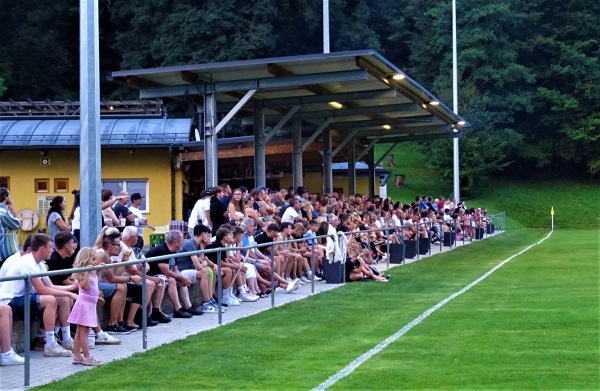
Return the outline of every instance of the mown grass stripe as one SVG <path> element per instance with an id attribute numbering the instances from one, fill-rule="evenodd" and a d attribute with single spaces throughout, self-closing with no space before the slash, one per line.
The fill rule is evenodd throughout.
<path id="1" fill-rule="evenodd" d="M 403 327 L 397 332 L 378 344 L 373 348 L 352 361 L 352 362 L 322 383 L 313 389 L 313 391 L 322 391 L 327 389 L 339 381 L 353 372 L 357 368 L 372 357 L 387 347 L 420 323 L 434 312 L 458 296 L 466 292 L 489 276 L 504 265 L 532 248 L 542 243 L 552 235 L 553 231 L 550 231 L 548 235 L 539 241 L 529 246 L 501 262 L 483 275 L 460 290 L 444 299 L 431 307 L 409 323 Z"/>

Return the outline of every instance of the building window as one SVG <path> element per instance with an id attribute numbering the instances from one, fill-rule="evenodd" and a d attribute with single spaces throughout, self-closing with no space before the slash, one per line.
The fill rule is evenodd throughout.
<path id="1" fill-rule="evenodd" d="M 54 192 L 57 193 L 65 193 L 69 191 L 69 179 L 65 178 L 55 178 L 54 181 Z"/>
<path id="2" fill-rule="evenodd" d="M 10 178 L 8 177 L 0 177 L 0 187 L 4 187 L 10 190 L 10 186 L 9 188 L 10 182 Z"/>
<path id="3" fill-rule="evenodd" d="M 40 193 L 48 193 L 50 188 L 49 187 L 49 180 L 50 179 L 47 178 L 43 179 L 35 179 L 35 192 Z"/>
<path id="4" fill-rule="evenodd" d="M 116 196 L 122 191 L 127 191 L 129 195 L 137 192 L 141 194 L 142 198 L 142 203 L 139 208 L 141 212 L 145 213 L 149 213 L 148 185 L 148 181 L 140 179 L 130 180 L 114 180 L 103 180 L 102 185 L 103 189 L 110 189 L 113 193 L 114 196 Z M 129 202 L 128 206 L 131 204 Z"/>

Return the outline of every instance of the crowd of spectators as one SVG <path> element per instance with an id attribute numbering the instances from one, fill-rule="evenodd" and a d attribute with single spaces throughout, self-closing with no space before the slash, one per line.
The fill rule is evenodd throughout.
<path id="1" fill-rule="evenodd" d="M 105 332 L 90 318 L 82 318 L 80 312 L 93 306 L 77 306 L 81 329 L 93 328 L 98 344 L 117 344 L 121 342 L 112 335 L 128 334 L 141 327 L 141 306 L 147 306 L 147 325 L 151 327 L 172 321 L 161 309 L 165 293 L 173 305 L 173 317 L 186 319 L 259 300 L 274 292 L 292 293 L 307 282 L 323 279 L 325 263 L 343 262 L 346 281 L 389 281 L 391 277 L 377 270 L 375 263 L 386 259 L 387 245 L 423 238 L 436 243 L 449 230 L 470 239 L 476 228 L 483 228 L 490 222 L 485 209 L 467 208 L 463 202 L 419 196 L 410 204 L 394 203 L 390 198 L 368 197 L 360 194 L 346 195 L 334 193 L 322 195 L 311 193 L 304 187 L 272 190 L 262 187 L 249 191 L 243 186 L 233 189 L 227 184 L 204 190 L 191 211 L 188 224 L 189 232 L 169 231 L 164 242 L 144 253 L 141 227 L 133 222 L 144 217 L 139 214 L 140 195 L 123 192 L 114 198 L 109 189 L 102 192 L 103 227 L 93 248 L 86 252 L 82 265 L 117 263 L 156 257 L 164 258 L 157 261 L 104 269 L 97 275 L 72 275 L 68 272 L 56 276 L 30 279 L 34 289 L 30 299 L 32 314 L 41 316 L 45 338 L 44 355 L 62 357 L 71 356 L 74 348 L 67 319 L 80 292 L 97 292 L 99 305 L 108 300 L 110 313 Z M 79 211 L 78 195 L 68 219 L 64 219 L 65 199 L 60 195 L 53 199 L 48 217 L 51 235 L 35 234 L 28 237 L 20 252 L 11 235 L 18 220 L 7 189 L 0 191 L 0 222 L 3 230 L 0 245 L 4 264 L 0 269 L 0 277 L 72 269 L 78 255 Z M 10 330 L 13 314 L 22 318 L 24 305 L 24 280 L 0 282 L 0 365 L 20 365 L 23 360 L 10 349 Z M 78 342 L 74 364 L 99 365 Z M 189 291 L 197 288 L 202 305 L 194 308 Z M 146 269 L 146 296 L 142 290 L 142 268 Z M 255 244 L 264 246 L 247 250 Z M 129 311 L 124 310 L 129 297 Z"/>

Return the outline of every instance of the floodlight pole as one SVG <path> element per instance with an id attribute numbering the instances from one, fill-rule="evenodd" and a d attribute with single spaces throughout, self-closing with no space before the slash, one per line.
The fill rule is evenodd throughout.
<path id="1" fill-rule="evenodd" d="M 324 53 L 329 53 L 330 51 L 329 27 L 329 0 L 323 0 L 323 49 Z"/>
<path id="2" fill-rule="evenodd" d="M 100 121 L 99 54 L 98 1 L 80 0 L 80 125 L 81 129 L 80 144 L 80 180 L 81 188 L 80 192 L 81 216 L 80 246 L 91 246 L 95 242 L 98 231 L 101 227 L 100 210 L 101 158 Z"/>
<path id="3" fill-rule="evenodd" d="M 452 0 L 452 34 L 453 56 L 453 110 L 455 114 L 458 114 L 458 85 L 457 54 L 457 40 L 456 5 L 456 0 Z M 454 196 L 456 200 L 456 203 L 460 202 L 460 190 L 459 167 L 459 138 L 453 138 L 453 160 L 454 182 Z"/>

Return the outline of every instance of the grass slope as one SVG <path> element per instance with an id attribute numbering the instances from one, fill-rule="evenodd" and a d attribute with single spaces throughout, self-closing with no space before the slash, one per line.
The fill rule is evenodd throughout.
<path id="1" fill-rule="evenodd" d="M 485 192 L 475 199 L 464 198 L 468 207 L 486 207 L 491 214 L 506 211 L 511 223 L 508 228 L 540 228 L 549 229 L 551 225 L 551 207 L 555 212 L 555 228 L 583 228 L 600 227 L 600 183 L 571 181 L 562 179 L 554 182 L 543 182 L 511 180 L 495 180 Z M 427 168 L 424 163 L 427 157 L 422 154 L 415 143 L 401 143 L 393 151 L 396 168 L 389 168 L 393 174 L 406 174 L 405 186 L 400 189 L 394 188 L 394 177 L 388 183 L 388 194 L 393 200 L 408 203 L 414 201 L 416 195 L 429 195 L 435 198 L 440 196 L 449 197 L 453 192 L 453 181 L 445 181 L 436 176 L 435 172 Z M 376 157 L 381 156 L 390 145 L 376 145 Z"/>
<path id="2" fill-rule="evenodd" d="M 393 270 L 394 278 L 390 283 L 356 283 L 235 322 L 229 325 L 141 354 L 75 375 L 41 388 L 52 390 L 77 389 L 95 389 L 97 384 L 109 384 L 116 389 L 227 389 L 311 389 L 409 322 L 428 308 L 480 276 L 499 262 L 542 237 L 546 232 L 523 230 L 507 233 L 457 250 Z M 505 275 L 492 292 L 480 288 L 464 296 L 461 307 L 453 307 L 454 314 L 437 315 L 412 331 L 384 353 L 387 360 L 377 357 L 377 365 L 369 364 L 340 384 L 339 388 L 375 389 L 468 387 L 478 385 L 489 388 L 503 385 L 535 389 L 542 385 L 562 385 L 561 377 L 575 380 L 573 388 L 590 388 L 597 384 L 598 346 L 597 246 L 574 258 L 568 248 L 550 248 L 546 254 L 534 256 L 535 267 L 524 268 Z M 490 377 L 498 363 L 506 360 L 524 362 L 521 370 L 514 373 L 519 382 L 505 383 Z M 590 232 L 562 232 L 564 243 L 590 243 Z M 539 315 L 539 322 L 533 324 L 516 316 L 530 316 L 533 307 Z M 534 331 L 542 329 L 549 333 L 548 339 L 542 338 Z M 547 343 L 556 340 L 555 351 L 547 350 Z M 488 303 L 488 312 L 482 312 L 481 302 Z M 470 368 L 474 369 L 463 377 L 454 372 L 465 372 Z M 506 325 L 496 333 L 492 327 Z M 524 361 L 517 354 L 533 358 Z M 533 376 L 525 376 L 528 366 Z M 536 297 L 549 299 L 538 303 Z M 511 373 L 504 366 L 502 373 Z"/>

